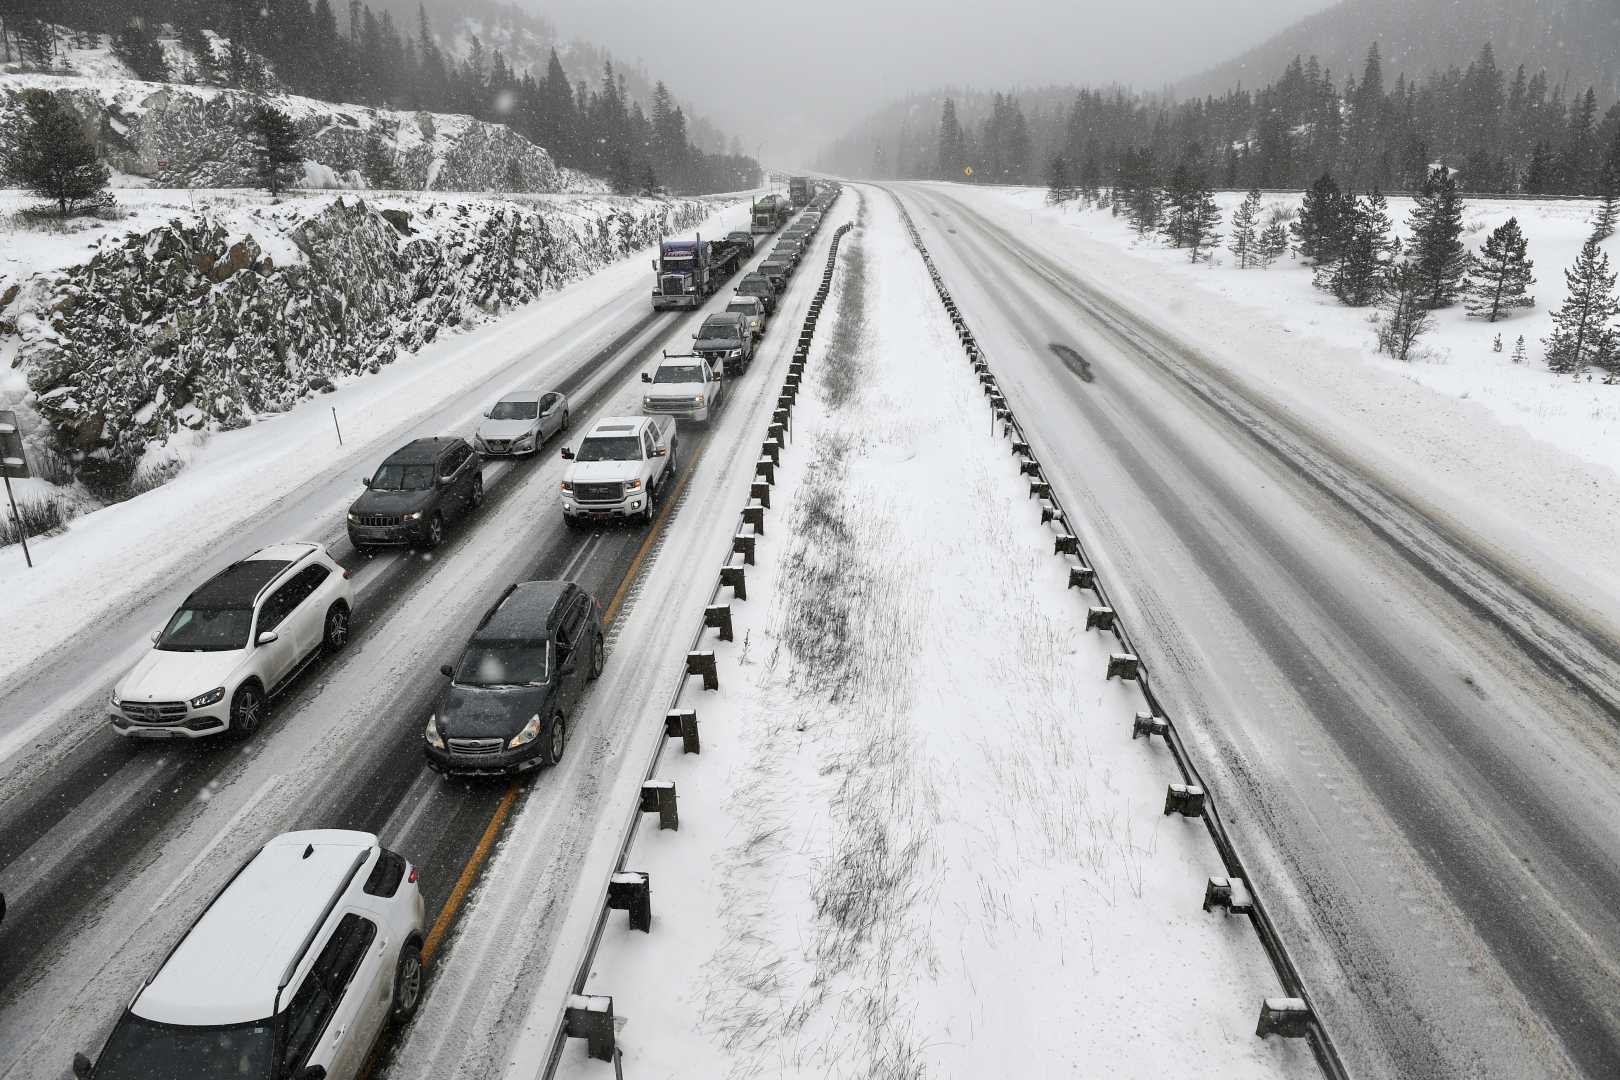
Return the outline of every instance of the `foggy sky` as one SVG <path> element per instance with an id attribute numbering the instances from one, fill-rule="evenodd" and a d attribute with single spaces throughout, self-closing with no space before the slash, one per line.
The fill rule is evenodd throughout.
<path id="1" fill-rule="evenodd" d="M 795 166 L 880 104 L 906 94 L 948 84 L 983 88 L 1119 81 L 1155 90 L 1254 45 L 1299 18 L 1329 6 L 1332 0 L 990 0 L 978 5 L 917 0 L 517 0 L 555 23 L 563 37 L 583 36 L 665 80 L 676 94 L 771 164 Z"/>

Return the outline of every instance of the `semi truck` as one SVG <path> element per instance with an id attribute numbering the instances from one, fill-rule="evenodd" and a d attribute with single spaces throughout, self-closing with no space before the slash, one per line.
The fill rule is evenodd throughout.
<path id="1" fill-rule="evenodd" d="M 765 234 L 772 233 L 784 223 L 789 213 L 786 202 L 780 195 L 770 195 L 752 202 L 751 231 L 756 234 Z"/>
<path id="2" fill-rule="evenodd" d="M 705 241 L 699 236 L 692 240 L 666 240 L 660 243 L 659 259 L 654 260 L 655 280 L 652 292 L 653 310 L 695 309 L 718 290 L 720 286 L 743 262 L 743 251 L 740 245 L 732 241 Z"/>
<path id="3" fill-rule="evenodd" d="M 810 204 L 815 192 L 815 184 L 810 178 L 801 176 L 791 178 L 789 185 L 789 190 L 792 207 L 796 210 Z"/>

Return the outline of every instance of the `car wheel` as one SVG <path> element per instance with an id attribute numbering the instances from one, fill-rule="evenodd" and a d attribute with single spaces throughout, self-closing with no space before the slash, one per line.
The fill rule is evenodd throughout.
<path id="1" fill-rule="evenodd" d="M 422 997 L 423 967 L 420 946 L 412 940 L 400 952 L 397 963 L 391 1014 L 392 1023 L 402 1024 L 410 1020 L 417 1010 Z"/>
<path id="2" fill-rule="evenodd" d="M 567 734 L 565 721 L 563 715 L 559 714 L 553 720 L 548 736 L 547 743 L 543 752 L 545 764 L 549 766 L 556 766 L 562 758 L 566 747 Z"/>
<path id="3" fill-rule="evenodd" d="M 350 613 L 347 607 L 341 604 L 334 604 L 326 616 L 323 643 L 324 651 L 329 655 L 339 652 L 346 644 L 350 635 Z"/>
<path id="4" fill-rule="evenodd" d="M 482 476 L 481 475 L 474 477 L 470 500 L 471 508 L 475 509 L 482 505 L 484 498 L 484 486 Z"/>
<path id="5" fill-rule="evenodd" d="M 247 739 L 255 733 L 262 723 L 266 710 L 266 698 L 256 684 L 246 683 L 238 689 L 232 699 L 230 717 L 231 729 L 239 739 Z"/>
<path id="6" fill-rule="evenodd" d="M 594 681 L 599 678 L 605 668 L 605 647 L 602 635 L 598 632 L 593 648 L 591 666 L 589 674 L 590 681 Z"/>
<path id="7" fill-rule="evenodd" d="M 443 542 L 444 528 L 442 516 L 436 512 L 429 521 L 425 542 L 425 546 L 429 548 L 436 548 Z"/>
<path id="8" fill-rule="evenodd" d="M 646 504 L 642 514 L 642 523 L 650 526 L 655 520 L 657 512 L 657 505 L 659 486 L 649 485 L 647 491 Z"/>

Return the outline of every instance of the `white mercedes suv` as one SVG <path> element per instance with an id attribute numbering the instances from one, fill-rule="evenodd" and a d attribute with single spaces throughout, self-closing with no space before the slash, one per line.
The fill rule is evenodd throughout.
<path id="1" fill-rule="evenodd" d="M 242 1080 L 355 1080 L 363 1074 L 372 1048 L 389 1023 L 403 1023 L 413 1015 L 421 999 L 424 910 L 415 868 L 367 832 L 316 830 L 283 834 L 262 847 L 219 892 L 123 1012 L 94 1063 L 82 1053 L 74 1056 L 73 1071 L 78 1080 Z"/>
<path id="2" fill-rule="evenodd" d="M 266 548 L 225 568 L 189 595 L 165 626 L 153 636 L 154 648 L 116 685 L 110 705 L 112 728 L 123 736 L 148 739 L 201 738 L 229 731 L 246 739 L 264 720 L 270 698 L 288 685 L 319 653 L 339 651 L 348 640 L 353 601 L 349 575 L 318 543 L 289 543 Z"/>

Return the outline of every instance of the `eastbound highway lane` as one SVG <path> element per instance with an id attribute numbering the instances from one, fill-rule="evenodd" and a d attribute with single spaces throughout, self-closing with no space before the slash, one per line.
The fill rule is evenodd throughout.
<path id="1" fill-rule="evenodd" d="M 112 676 L 100 677 L 99 657 L 122 658 L 194 581 L 177 581 L 112 622 L 86 633 L 80 646 L 1 698 L 0 708 L 55 709 L 32 748 L 0 766 L 0 883 L 11 905 L 0 938 L 0 1079 L 57 1075 L 75 1049 L 96 1049 L 115 1015 L 206 899 L 255 846 L 286 829 L 333 826 L 373 829 L 422 866 L 430 920 L 435 920 L 458 883 L 470 884 L 498 829 L 497 812 L 548 799 L 585 834 L 595 827 L 591 791 L 609 764 L 616 717 L 598 716 L 590 694 L 581 708 L 564 764 L 518 784 L 445 781 L 424 768 L 420 742 L 423 722 L 443 682 L 437 667 L 453 658 L 483 611 L 510 581 L 549 576 L 573 576 L 604 601 L 635 593 L 634 572 L 707 483 L 701 460 L 715 437 L 730 454 L 751 420 L 768 415 L 772 358 L 785 359 L 798 328 L 782 319 L 771 326 L 760 363 L 732 386 L 730 402 L 711 426 L 681 426 L 683 499 L 666 503 L 656 535 L 632 526 L 574 533 L 563 526 L 556 491 L 562 469 L 555 443 L 534 460 L 485 464 L 487 501 L 434 552 L 357 557 L 343 539 L 342 513 L 358 488 L 349 470 L 333 470 L 237 540 L 243 550 L 293 534 L 325 540 L 354 575 L 359 595 L 353 640 L 339 657 L 320 661 L 277 704 L 266 726 L 245 745 L 133 745 L 111 734 L 102 715 Z M 702 316 L 724 307 L 730 288 L 690 315 L 651 315 L 644 282 L 601 313 L 601 325 L 568 325 L 540 351 L 517 357 L 485 384 L 428 410 L 377 452 L 421 434 L 470 430 L 481 407 L 500 390 L 539 380 L 571 392 L 574 438 L 594 416 L 639 411 L 640 373 L 663 348 L 684 349 Z M 831 230 L 823 229 L 787 297 L 799 308 L 814 288 L 812 268 Z M 611 635 L 607 683 L 635 688 L 614 670 L 635 660 L 620 654 Z"/>
<path id="2" fill-rule="evenodd" d="M 1332 1031 L 1356 1076 L 1533 1078 L 1620 1077 L 1620 664 L 1615 654 L 1616 627 L 1586 626 L 1405 503 L 1374 476 L 1268 410 L 1184 343 L 1109 300 L 1108 286 L 982 216 L 946 186 L 895 185 L 981 342 L 1057 491 L 1073 513 L 1149 663 L 1161 694 L 1183 724 Z"/>

